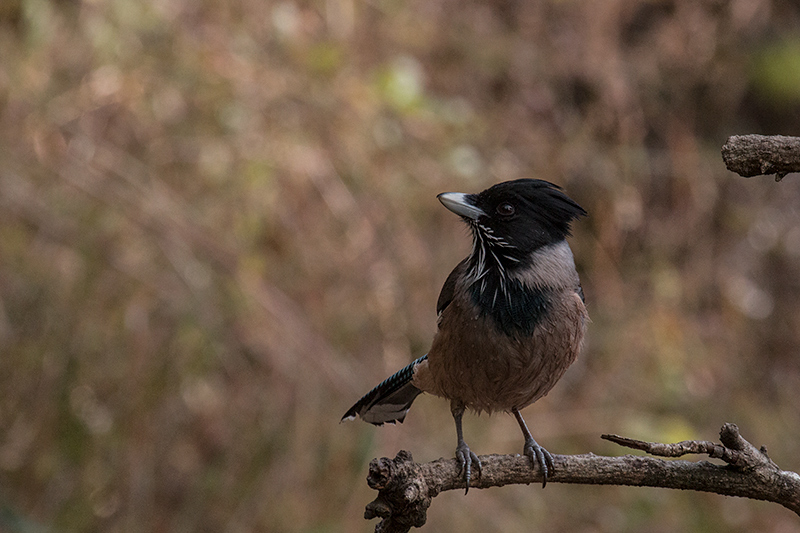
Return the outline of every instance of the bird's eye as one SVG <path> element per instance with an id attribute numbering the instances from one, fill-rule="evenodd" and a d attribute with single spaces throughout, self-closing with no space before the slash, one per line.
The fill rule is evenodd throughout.
<path id="1" fill-rule="evenodd" d="M 507 202 L 505 203 L 499 204 L 496 210 L 499 215 L 504 216 L 509 216 L 515 214 L 515 209 L 513 205 Z"/>

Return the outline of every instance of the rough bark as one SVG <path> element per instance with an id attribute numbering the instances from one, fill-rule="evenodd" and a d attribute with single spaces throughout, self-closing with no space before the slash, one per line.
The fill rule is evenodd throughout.
<path id="1" fill-rule="evenodd" d="M 721 460 L 725 464 L 716 464 L 706 461 L 663 460 L 656 457 L 628 455 L 616 457 L 597 456 L 593 454 L 577 455 L 554 455 L 555 470 L 548 478 L 548 483 L 568 483 L 643 486 L 702 491 L 776 502 L 800 515 L 800 475 L 790 471 L 782 471 L 767 455 L 765 449 L 758 449 L 742 438 L 736 425 L 725 423 L 720 433 L 720 443 L 705 441 L 687 441 L 670 444 L 646 442 L 613 435 L 602 435 L 604 439 L 661 457 L 676 457 L 691 453 L 702 454 Z M 385 458 L 375 459 L 370 464 L 368 484 L 379 493 L 376 499 L 366 506 L 365 519 L 381 518 L 374 531 L 381 533 L 407 532 L 412 527 L 420 527 L 425 523 L 427 510 L 433 498 L 443 491 L 466 488 L 455 459 L 441 459 L 427 463 L 414 463 L 410 452 L 400 451 L 394 459 Z M 481 465 L 480 475 L 471 482 L 472 489 L 518 484 L 542 483 L 540 470 L 532 468 L 529 457 L 515 455 L 480 455 Z"/>
<path id="2" fill-rule="evenodd" d="M 785 175 L 791 172 L 800 172 L 800 137 L 780 136 L 782 135 L 768 136 L 750 134 L 752 135 L 730 136 L 721 151 L 723 159 L 728 169 L 744 177 L 775 174 L 777 182 L 781 180 Z"/>

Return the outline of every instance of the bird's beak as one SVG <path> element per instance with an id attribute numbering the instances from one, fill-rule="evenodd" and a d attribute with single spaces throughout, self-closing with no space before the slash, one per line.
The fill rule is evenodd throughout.
<path id="1" fill-rule="evenodd" d="M 474 195 L 460 193 L 449 192 L 439 194 L 437 197 L 442 204 L 448 209 L 454 213 L 471 220 L 477 220 L 482 216 L 487 215 L 484 211 L 474 205 L 472 202 Z"/>

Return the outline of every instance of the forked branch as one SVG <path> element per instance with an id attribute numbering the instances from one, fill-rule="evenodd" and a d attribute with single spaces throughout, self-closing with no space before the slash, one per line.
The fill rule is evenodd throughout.
<path id="1" fill-rule="evenodd" d="M 646 442 L 613 435 L 602 435 L 604 439 L 661 457 L 677 457 L 687 454 L 702 454 L 721 460 L 725 464 L 716 464 L 706 461 L 665 460 L 660 458 L 636 455 L 611 457 L 591 455 L 554 455 L 555 471 L 548 478 L 548 483 L 567 483 L 642 486 L 693 490 L 776 502 L 800 515 L 800 475 L 790 471 L 783 471 L 769 459 L 764 449 L 758 449 L 743 438 L 735 424 L 725 424 L 720 433 L 720 443 L 705 441 L 687 441 L 671 444 Z M 427 510 L 433 498 L 443 491 L 466 488 L 455 459 L 444 459 L 422 464 L 413 462 L 410 452 L 400 451 L 394 459 L 382 458 L 371 461 L 367 480 L 371 488 L 379 491 L 377 498 L 366 507 L 365 518 L 382 518 L 374 531 L 382 533 L 408 532 L 411 527 L 420 527 L 425 523 Z M 529 457 L 515 455 L 480 455 L 482 465 L 479 477 L 471 482 L 471 488 L 484 488 L 514 484 L 542 483 L 540 471 L 532 469 Z"/>

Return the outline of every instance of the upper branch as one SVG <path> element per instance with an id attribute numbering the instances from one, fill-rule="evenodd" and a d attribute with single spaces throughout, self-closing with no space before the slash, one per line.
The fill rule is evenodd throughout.
<path id="1" fill-rule="evenodd" d="M 752 135 L 730 136 L 722 149 L 722 157 L 728 169 L 744 177 L 750 177 L 760 175 L 775 174 L 778 181 L 791 172 L 800 172 L 800 137 L 780 136 L 781 135 L 767 136 L 751 134 Z"/>
<path id="2" fill-rule="evenodd" d="M 723 460 L 727 465 L 718 465 L 705 461 L 664 460 L 653 457 L 628 455 L 617 457 L 597 456 L 593 454 L 577 455 L 554 455 L 555 470 L 547 482 L 643 486 L 702 491 L 769 501 L 780 504 L 800 515 L 800 476 L 793 472 L 783 471 L 768 458 L 765 451 L 756 448 L 742 437 L 734 424 L 725 424 L 720 434 L 721 444 L 704 441 L 686 441 L 674 444 L 651 443 L 615 436 L 604 436 L 607 440 L 662 456 L 674 457 L 690 453 L 702 453 Z M 401 450 L 395 459 L 382 458 L 371 461 L 368 484 L 379 492 L 378 497 L 367 506 L 365 518 L 383 518 L 376 528 L 376 533 L 406 532 L 412 527 L 419 527 L 425 523 L 427 510 L 433 498 L 441 492 L 466 487 L 455 459 L 444 459 L 422 464 L 414 463 L 410 453 Z M 482 465 L 479 478 L 471 482 L 472 488 L 485 488 L 510 484 L 528 484 L 542 482 L 540 471 L 532 469 L 529 458 L 517 455 L 488 455 L 480 457 Z"/>

